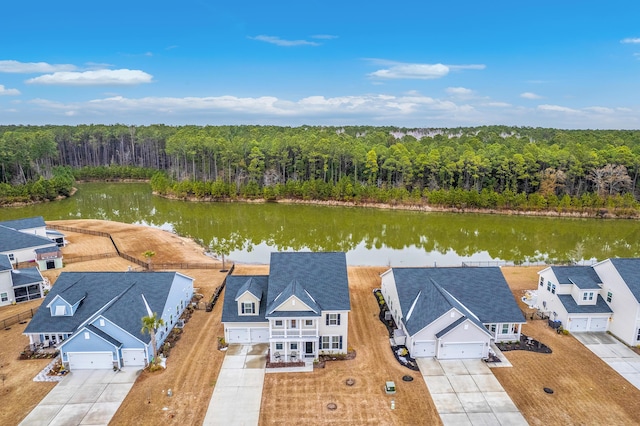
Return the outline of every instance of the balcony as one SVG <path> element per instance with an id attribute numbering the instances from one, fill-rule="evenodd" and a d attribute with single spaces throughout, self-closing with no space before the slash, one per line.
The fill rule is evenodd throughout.
<path id="1" fill-rule="evenodd" d="M 315 329 L 301 329 L 297 328 L 293 329 L 289 328 L 290 329 L 273 329 L 272 327 L 270 336 L 273 338 L 279 337 L 284 338 L 314 337 L 319 337 L 318 331 Z"/>

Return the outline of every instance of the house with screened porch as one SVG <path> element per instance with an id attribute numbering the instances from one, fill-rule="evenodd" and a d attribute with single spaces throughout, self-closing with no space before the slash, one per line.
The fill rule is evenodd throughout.
<path id="1" fill-rule="evenodd" d="M 224 326 L 225 339 L 228 343 L 253 344 L 269 344 L 270 362 L 313 362 L 319 355 L 346 353 L 348 346 L 348 321 L 350 309 L 350 302 L 345 253 L 336 252 L 284 252 L 271 254 L 269 275 L 231 275 L 227 277 L 222 318 Z"/>

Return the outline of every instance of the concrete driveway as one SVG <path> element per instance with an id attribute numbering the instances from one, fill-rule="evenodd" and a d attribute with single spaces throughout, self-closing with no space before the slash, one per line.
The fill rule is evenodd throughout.
<path id="1" fill-rule="evenodd" d="M 70 373 L 54 387 L 20 424 L 25 426 L 48 425 L 63 425 L 67 426 L 82 425 L 107 425 L 130 390 L 141 371 L 139 367 L 126 367 L 116 373 L 112 370 L 77 370 Z"/>
<path id="2" fill-rule="evenodd" d="M 233 344 L 228 347 L 203 424 L 204 425 L 224 425 L 253 426 L 258 425 L 268 348 L 268 344 L 241 345 Z"/>
<path id="3" fill-rule="evenodd" d="M 605 332 L 587 332 L 583 333 L 573 333 L 574 337 L 605 362 L 638 389 L 640 389 L 640 356 L 627 347 L 627 346 Z"/>
<path id="4" fill-rule="evenodd" d="M 437 360 L 433 358 L 418 358 L 417 362 L 442 421 L 445 426 L 461 425 L 504 425 L 515 426 L 528 424 L 485 362 L 478 360 Z"/>

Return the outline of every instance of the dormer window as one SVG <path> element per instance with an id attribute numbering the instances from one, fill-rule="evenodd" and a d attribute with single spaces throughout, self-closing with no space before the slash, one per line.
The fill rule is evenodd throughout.
<path id="1" fill-rule="evenodd" d="M 55 316 L 65 316 L 66 314 L 66 306 L 64 305 L 57 305 L 55 308 Z"/>
<path id="2" fill-rule="evenodd" d="M 242 314 L 248 315 L 255 314 L 255 303 L 249 302 L 245 302 L 241 304 L 241 310 Z"/>
<path id="3" fill-rule="evenodd" d="M 584 291 L 582 300 L 585 301 L 592 301 L 594 297 L 594 292 L 585 292 Z"/>

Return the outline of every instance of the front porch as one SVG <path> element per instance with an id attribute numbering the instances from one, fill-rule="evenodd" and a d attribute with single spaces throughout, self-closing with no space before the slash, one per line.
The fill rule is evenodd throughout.
<path id="1" fill-rule="evenodd" d="M 276 341 L 272 340 L 269 346 L 268 363 L 285 363 L 289 364 L 294 363 L 301 363 L 312 362 L 318 358 L 318 353 L 317 349 L 318 345 L 318 338 L 314 336 L 314 340 L 296 340 Z"/>

